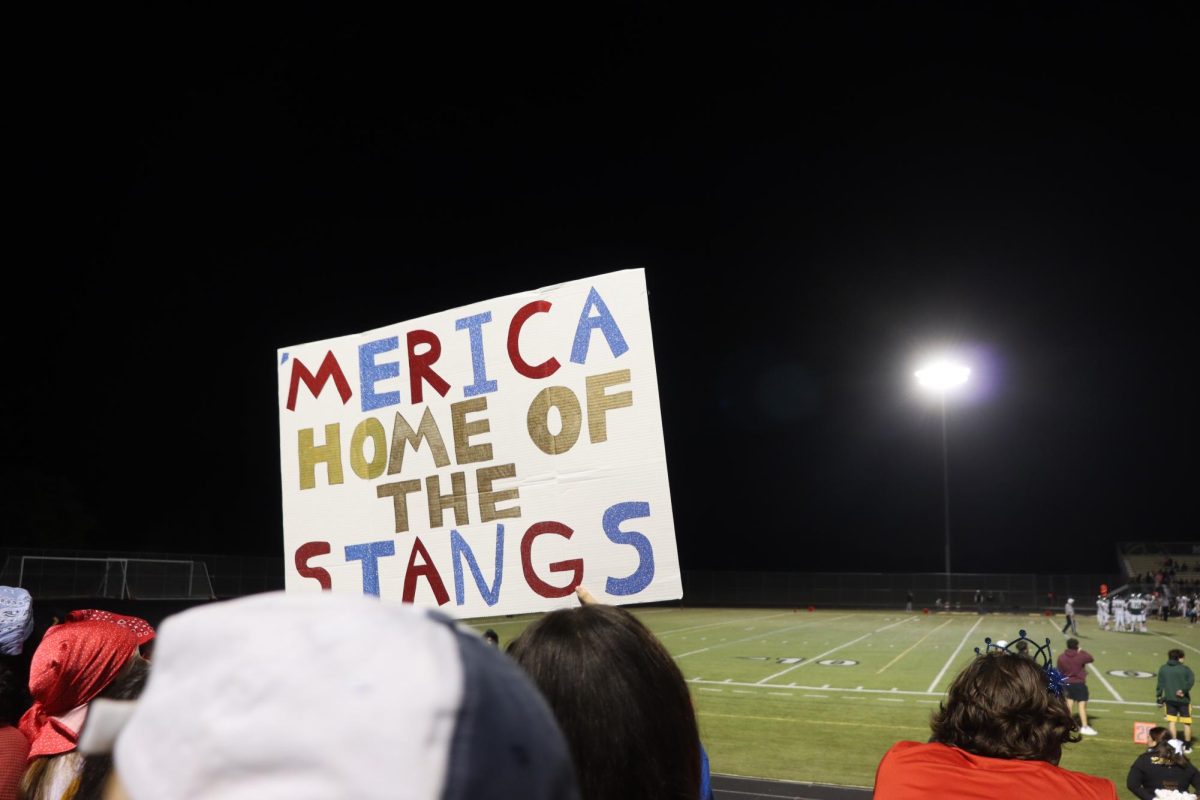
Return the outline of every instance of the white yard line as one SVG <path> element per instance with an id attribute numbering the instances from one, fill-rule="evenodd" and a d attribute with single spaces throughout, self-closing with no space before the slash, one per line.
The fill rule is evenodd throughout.
<path id="1" fill-rule="evenodd" d="M 754 635 L 726 642 L 717 643 L 713 645 L 674 656 L 677 660 L 681 658 L 708 651 L 715 648 L 724 647 L 756 639 L 768 638 L 776 636 L 787 631 L 797 629 L 817 620 L 806 620 L 806 621 L 796 625 L 765 633 L 758 633 Z M 826 619 L 820 621 L 827 622 L 848 617 L 853 615 L 848 614 Z"/>
<path id="2" fill-rule="evenodd" d="M 762 684 L 727 680 L 721 681 L 701 679 L 693 679 L 686 682 L 696 684 L 701 691 L 705 690 L 705 684 L 734 687 L 744 687 L 756 689 L 787 689 L 803 691 L 821 691 L 830 692 L 913 696 L 924 697 L 940 697 L 942 693 L 912 690 L 876 689 L 860 687 L 850 688 L 788 684 Z M 1134 707 L 1157 708 L 1156 704 L 1151 702 L 1093 699 L 1088 700 L 1089 704 L 1119 705 Z M 801 695 L 807 697 L 812 695 Z"/>
<path id="3" fill-rule="evenodd" d="M 851 641 L 835 647 L 808 660 L 799 663 L 784 670 L 769 676 L 757 682 L 760 685 L 801 667 L 818 661 L 822 658 L 854 644 L 879 632 L 900 625 L 915 621 L 918 617 L 912 616 L 898 622 L 887 625 L 865 634 Z"/>
<path id="4" fill-rule="evenodd" d="M 1196 653 L 1200 653 L 1200 649 L 1187 644 L 1178 640 L 1156 631 L 1152 631 L 1150 632 L 1165 639 L 1189 649 Z"/>
<path id="5" fill-rule="evenodd" d="M 655 632 L 655 636 L 662 637 L 668 635 L 719 626 L 738 624 L 771 618 L 793 613 L 794 612 L 782 612 L 780 613 L 757 617 L 741 618 L 720 622 L 704 624 L 681 628 L 660 632 Z"/>
<path id="6" fill-rule="evenodd" d="M 950 624 L 954 620 L 950 618 L 937 627 L 931 630 L 918 640 L 896 656 L 887 664 L 878 670 L 876 674 L 880 674 L 902 658 L 918 646 L 930 636 Z"/>
<path id="7" fill-rule="evenodd" d="M 950 656 L 930 685 L 928 692 L 932 693 L 934 689 L 955 659 L 974 631 L 983 621 L 983 617 L 980 617 L 964 636 L 957 647 Z"/>
<path id="8" fill-rule="evenodd" d="M 1122 697 L 1105 678 L 1102 672 L 1096 668 L 1094 663 L 1088 665 L 1091 669 L 1093 673 L 1109 691 L 1117 702 L 1121 703 L 1125 702 Z"/>

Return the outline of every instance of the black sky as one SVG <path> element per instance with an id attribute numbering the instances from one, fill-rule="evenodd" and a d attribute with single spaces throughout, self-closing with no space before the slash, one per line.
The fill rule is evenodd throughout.
<path id="1" fill-rule="evenodd" d="M 10 112 L 13 222 L 6 274 L 6 544 L 268 554 L 281 552 L 275 348 L 372 328 L 499 295 L 637 265 L 647 269 L 673 498 L 683 567 L 940 571 L 942 527 L 940 419 L 911 393 L 911 358 L 930 343 L 955 342 L 985 357 L 987 392 L 950 410 L 951 498 L 957 568 L 966 571 L 1100 571 L 1113 569 L 1115 540 L 1195 537 L 1193 400 L 1197 113 L 1195 82 L 1196 13 L 1191 3 L 826 3 L 445 7 L 360 14 L 301 4 L 275 10 L 126 8 L 29 12 L 12 29 L 19 43 Z"/>

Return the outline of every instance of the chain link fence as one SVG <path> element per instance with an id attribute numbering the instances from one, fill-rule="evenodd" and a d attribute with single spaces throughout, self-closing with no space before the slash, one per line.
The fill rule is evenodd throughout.
<path id="1" fill-rule="evenodd" d="M 911 592 L 914 609 L 981 611 L 1060 611 L 1068 598 L 1074 598 L 1078 609 L 1093 608 L 1102 583 L 1115 590 L 1121 582 L 1117 574 L 1054 575 L 987 573 L 817 573 L 684 570 L 682 574 L 684 590 L 683 604 L 690 606 L 719 606 L 887 608 L 905 608 Z"/>

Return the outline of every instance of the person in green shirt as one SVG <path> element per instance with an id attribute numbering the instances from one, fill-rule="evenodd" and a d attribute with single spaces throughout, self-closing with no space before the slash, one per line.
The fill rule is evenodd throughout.
<path id="1" fill-rule="evenodd" d="M 1170 733 L 1173 739 L 1177 736 L 1177 723 L 1182 723 L 1184 727 L 1184 740 L 1190 744 L 1192 740 L 1190 706 L 1190 692 L 1195 680 L 1192 670 L 1182 663 L 1184 652 L 1180 649 L 1173 649 L 1168 652 L 1168 662 L 1159 669 L 1157 679 L 1157 702 L 1164 707 Z"/>

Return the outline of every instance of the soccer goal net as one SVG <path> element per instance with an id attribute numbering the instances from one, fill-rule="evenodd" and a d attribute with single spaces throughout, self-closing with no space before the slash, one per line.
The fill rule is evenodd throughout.
<path id="1" fill-rule="evenodd" d="M 206 564 L 202 561 L 124 558 L 85 558 L 23 555 L 10 558 L 5 570 L 6 578 L 40 598 L 72 598 L 77 597 L 127 599 L 211 599 L 215 597 Z"/>

